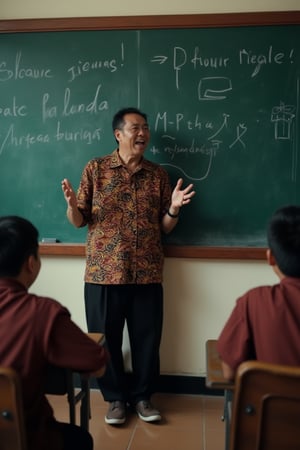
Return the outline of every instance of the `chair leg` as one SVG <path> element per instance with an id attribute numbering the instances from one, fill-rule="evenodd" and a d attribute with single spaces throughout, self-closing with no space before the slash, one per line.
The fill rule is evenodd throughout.
<path id="1" fill-rule="evenodd" d="M 91 416 L 90 401 L 90 387 L 88 378 L 80 375 L 80 389 L 78 393 L 75 393 L 75 387 L 74 383 L 73 374 L 71 371 L 67 371 L 67 394 L 69 406 L 70 424 L 76 424 L 76 404 L 80 401 L 80 425 L 87 430 L 89 429 L 89 421 Z"/>
<path id="2" fill-rule="evenodd" d="M 70 423 L 74 425 L 76 424 L 76 409 L 75 411 L 76 403 L 74 388 L 74 385 L 73 374 L 69 369 L 67 372 L 67 396 L 69 405 L 69 409 Z"/>
<path id="3" fill-rule="evenodd" d="M 224 393 L 224 411 L 222 419 L 225 423 L 225 450 L 229 450 L 230 434 L 231 413 L 232 404 L 233 392 L 230 390 L 225 390 Z"/>
<path id="4" fill-rule="evenodd" d="M 89 422 L 91 413 L 90 410 L 90 397 L 89 380 L 87 379 L 81 378 L 81 390 L 83 394 L 80 407 L 80 420 L 81 426 L 87 430 L 89 430 Z"/>

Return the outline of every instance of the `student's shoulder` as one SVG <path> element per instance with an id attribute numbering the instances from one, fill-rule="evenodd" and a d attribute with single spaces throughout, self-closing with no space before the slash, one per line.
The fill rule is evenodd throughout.
<path id="1" fill-rule="evenodd" d="M 52 298 L 51 297 L 41 296 L 35 294 L 31 294 L 31 303 L 35 305 L 35 308 L 38 313 L 48 314 L 50 316 L 55 316 L 59 314 L 65 314 L 70 315 L 70 314 L 67 308 L 60 303 L 59 301 Z"/>
<path id="2" fill-rule="evenodd" d="M 246 304 L 250 302 L 252 303 L 259 302 L 272 298 L 274 293 L 274 289 L 275 291 L 279 285 L 277 284 L 275 285 L 262 285 L 251 288 L 248 290 L 242 295 L 237 299 L 237 304 Z"/>

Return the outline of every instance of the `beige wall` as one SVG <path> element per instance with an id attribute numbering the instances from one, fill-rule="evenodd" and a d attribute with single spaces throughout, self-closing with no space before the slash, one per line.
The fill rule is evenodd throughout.
<path id="1" fill-rule="evenodd" d="M 246 290 L 258 284 L 271 284 L 276 282 L 276 277 L 268 266 L 263 262 L 184 259 L 167 258 L 165 266 L 165 316 L 161 355 L 161 364 L 162 372 L 172 374 L 205 375 L 205 340 L 217 336 L 233 306 L 236 298 Z M 225 2 L 218 0 L 205 1 L 201 0 L 175 0 L 171 3 L 154 0 L 147 2 L 136 0 L 105 2 L 97 0 L 86 0 L 82 2 L 74 0 L 54 0 L 50 2 L 41 0 L 0 0 L 0 19 L 38 18 L 61 17 L 131 15 L 203 13 L 293 10 L 300 10 L 299 0 L 252 0 L 247 2 L 243 0 L 229 0 Z M 83 280 L 84 258 L 54 257 L 44 257 L 40 276 L 32 288 L 33 292 L 54 297 L 69 308 L 76 323 L 85 329 L 83 297 Z M 128 343 L 125 335 L 124 353 L 128 360 Z"/>
<path id="2" fill-rule="evenodd" d="M 163 335 L 161 350 L 161 368 L 163 373 L 176 374 L 201 375 L 205 374 L 205 341 L 218 335 L 237 297 L 247 289 L 261 283 L 273 284 L 276 280 L 275 276 L 267 264 L 263 262 L 221 261 L 208 261 L 192 259 L 183 259 L 167 258 L 165 266 L 165 315 Z M 45 257 L 39 278 L 34 285 L 31 290 L 37 293 L 54 297 L 69 308 L 75 322 L 85 329 L 83 297 L 83 280 L 84 258 L 54 257 Z M 128 346 L 126 333 L 124 351 L 128 362 Z"/>
<path id="3" fill-rule="evenodd" d="M 200 0 L 174 0 L 170 2 L 158 0 L 152 0 L 147 2 L 139 0 L 129 0 L 125 1 L 117 0 L 111 1 L 87 0 L 83 1 L 75 0 L 54 0 L 50 1 L 40 0 L 0 0 L 0 18 L 5 19 L 57 17 L 99 16 L 132 15 L 173 14 L 210 13 L 235 12 L 299 10 L 299 0 L 288 0 L 284 1 L 280 0 L 229 0 L 225 1 L 219 0 L 212 0 L 208 1 Z"/>

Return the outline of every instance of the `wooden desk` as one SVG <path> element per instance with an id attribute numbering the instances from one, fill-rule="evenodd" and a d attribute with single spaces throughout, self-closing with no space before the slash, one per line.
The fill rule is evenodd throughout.
<path id="1" fill-rule="evenodd" d="M 102 333 L 87 333 L 88 336 L 93 340 L 100 345 L 102 345 L 104 343 L 105 339 L 105 335 Z"/>
<path id="2" fill-rule="evenodd" d="M 206 381 L 206 386 L 210 388 L 226 390 L 228 389 L 233 390 L 234 388 L 234 383 L 227 381 L 223 376 L 221 361 L 219 355 L 217 351 L 217 340 L 211 340 L 206 341 L 206 366 L 207 370 Z"/>
<path id="3" fill-rule="evenodd" d="M 90 409 L 90 391 L 89 378 L 69 369 L 64 369 L 53 366 L 49 366 L 46 385 L 46 394 L 57 395 L 63 395 L 67 394 L 67 398 L 69 406 L 70 424 L 76 424 L 76 404 L 80 402 L 80 426 L 88 430 L 89 428 L 89 420 L 91 416 Z M 101 333 L 88 333 L 88 336 L 101 346 L 105 342 L 105 336 Z M 79 375 L 80 384 L 79 393 L 75 392 L 74 375 Z"/>
<path id="4" fill-rule="evenodd" d="M 225 450 L 229 449 L 230 424 L 231 420 L 231 409 L 232 399 L 234 388 L 234 383 L 226 380 L 223 376 L 221 361 L 219 355 L 217 351 L 217 340 L 208 340 L 206 343 L 206 366 L 207 370 L 206 379 L 206 386 L 209 388 L 224 390 L 224 411 L 222 419 L 225 423 Z"/>

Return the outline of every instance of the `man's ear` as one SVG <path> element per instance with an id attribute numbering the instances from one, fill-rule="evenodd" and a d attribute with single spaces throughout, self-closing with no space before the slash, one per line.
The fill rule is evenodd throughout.
<path id="1" fill-rule="evenodd" d="M 270 266 L 274 266 L 277 265 L 276 261 L 272 253 L 271 249 L 268 248 L 266 252 L 266 255 L 268 263 Z"/>
<path id="2" fill-rule="evenodd" d="M 26 259 L 25 264 L 26 270 L 30 273 L 32 273 L 34 271 L 35 265 L 35 257 L 32 255 L 31 255 Z"/>
<path id="3" fill-rule="evenodd" d="M 115 139 L 119 142 L 119 140 L 120 130 L 116 129 L 114 132 Z"/>
<path id="4" fill-rule="evenodd" d="M 40 254 L 36 255 L 30 255 L 27 260 L 27 273 L 29 278 L 28 282 L 29 280 L 30 285 L 34 282 L 38 275 L 40 271 L 41 265 L 41 261 L 39 255 Z"/>

